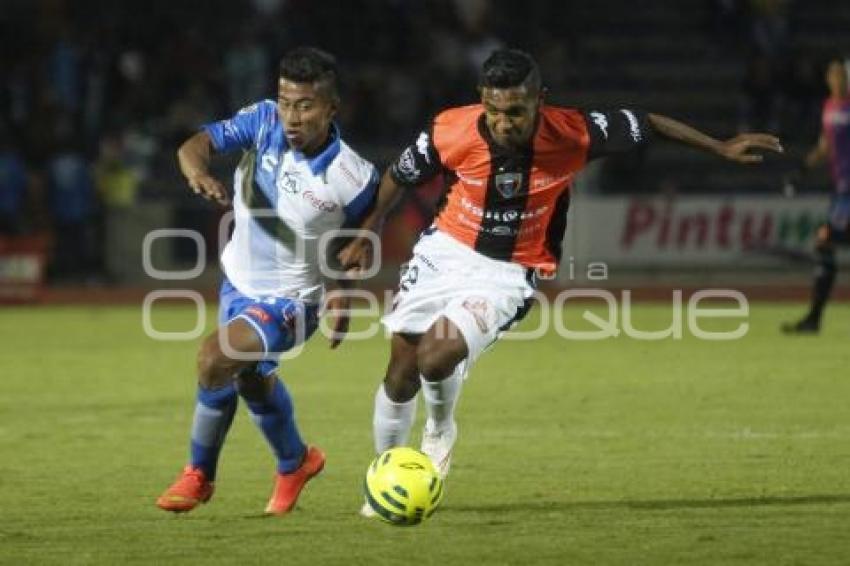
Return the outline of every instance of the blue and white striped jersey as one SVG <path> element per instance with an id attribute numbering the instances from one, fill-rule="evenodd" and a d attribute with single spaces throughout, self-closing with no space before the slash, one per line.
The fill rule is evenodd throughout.
<path id="1" fill-rule="evenodd" d="M 341 139 L 338 127 L 333 126 L 332 141 L 319 155 L 308 157 L 289 147 L 274 101 L 265 100 L 242 109 L 233 117 L 203 126 L 218 153 L 240 149 L 245 152 L 234 176 L 234 230 L 220 257 L 224 272 L 233 285 L 244 294 L 255 298 L 290 296 L 313 302 L 321 301 L 324 286 L 319 264 L 319 239 L 324 234 L 345 226 L 356 226 L 368 210 L 375 197 L 379 177 L 375 166 L 357 154 Z"/>

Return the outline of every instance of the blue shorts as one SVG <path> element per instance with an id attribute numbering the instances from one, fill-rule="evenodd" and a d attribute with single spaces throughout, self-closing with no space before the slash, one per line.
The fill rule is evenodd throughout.
<path id="1" fill-rule="evenodd" d="M 264 349 L 264 359 L 257 363 L 257 370 L 262 376 L 272 373 L 278 368 L 278 359 L 282 353 L 307 340 L 314 333 L 318 326 L 318 305 L 308 304 L 295 299 L 275 297 L 258 300 L 247 297 L 238 291 L 225 277 L 220 290 L 219 325 L 223 326 L 236 319 L 242 319 L 252 326 L 262 341 Z"/>
<path id="2" fill-rule="evenodd" d="M 850 193 L 833 195 L 828 213 L 828 222 L 830 229 L 830 240 L 837 243 L 841 243 L 846 242 L 850 233 Z"/>

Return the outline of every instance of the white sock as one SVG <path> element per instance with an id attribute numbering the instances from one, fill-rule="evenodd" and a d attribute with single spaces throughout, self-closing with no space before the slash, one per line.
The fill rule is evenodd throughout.
<path id="1" fill-rule="evenodd" d="M 462 387 L 465 362 L 460 362 L 452 374 L 442 381 L 429 381 L 420 377 L 422 394 L 425 401 L 427 416 L 426 427 L 433 432 L 448 430 L 454 421 L 454 412 Z"/>
<path id="2" fill-rule="evenodd" d="M 416 396 L 407 402 L 401 403 L 394 402 L 387 396 L 384 385 L 382 382 L 376 394 L 373 421 L 373 431 L 376 454 L 379 454 L 392 447 L 406 445 L 416 412 Z"/>

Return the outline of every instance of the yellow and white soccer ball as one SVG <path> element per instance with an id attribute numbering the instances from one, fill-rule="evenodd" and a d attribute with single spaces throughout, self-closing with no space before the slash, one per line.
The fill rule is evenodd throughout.
<path id="1" fill-rule="evenodd" d="M 407 447 L 394 447 L 377 456 L 370 465 L 367 472 L 364 488 L 366 501 L 381 519 L 394 525 L 406 526 L 419 524 L 434 513 L 443 496 L 443 482 L 428 456 L 417 450 Z"/>

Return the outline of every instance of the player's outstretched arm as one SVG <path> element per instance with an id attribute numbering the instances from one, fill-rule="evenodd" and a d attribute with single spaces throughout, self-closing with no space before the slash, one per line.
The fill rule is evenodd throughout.
<path id="1" fill-rule="evenodd" d="M 356 282 L 351 280 L 338 280 L 336 283 L 337 288 L 328 293 L 324 307 L 325 316 L 330 318 L 330 324 L 331 334 L 329 337 L 329 345 L 331 349 L 336 349 L 343 341 L 349 329 L 351 302 L 352 295 L 349 291 L 356 288 Z"/>
<path id="2" fill-rule="evenodd" d="M 207 131 L 201 131 L 184 142 L 178 150 L 177 154 L 180 170 L 186 178 L 191 190 L 205 198 L 223 205 L 230 204 L 226 189 L 223 184 L 209 174 L 209 168 L 212 152 L 212 141 Z"/>
<path id="3" fill-rule="evenodd" d="M 649 123 L 656 134 L 674 141 L 685 144 L 742 164 L 759 163 L 764 159 L 760 151 L 771 151 L 782 154 L 783 149 L 779 139 L 772 135 L 760 133 L 750 133 L 742 134 L 726 140 L 718 140 L 690 126 L 666 116 L 655 114 L 648 114 Z"/>
<path id="4" fill-rule="evenodd" d="M 803 161 L 804 169 L 811 169 L 823 163 L 828 158 L 828 141 L 825 134 L 821 133 L 817 143 L 806 155 Z"/>
<path id="5" fill-rule="evenodd" d="M 797 186 L 808 173 L 822 163 L 828 158 L 828 140 L 822 132 L 816 145 L 809 150 L 802 158 L 794 164 L 791 170 L 784 174 L 783 179 L 783 190 L 786 196 L 793 196 L 797 191 Z"/>
<path id="6" fill-rule="evenodd" d="M 400 198 L 403 188 L 387 170 L 384 174 L 377 190 L 376 201 L 371 211 L 357 228 L 362 230 L 380 233 L 387 215 Z M 374 251 L 368 238 L 363 236 L 353 238 L 337 255 L 337 257 L 344 269 L 353 275 L 368 270 L 372 263 Z"/>

